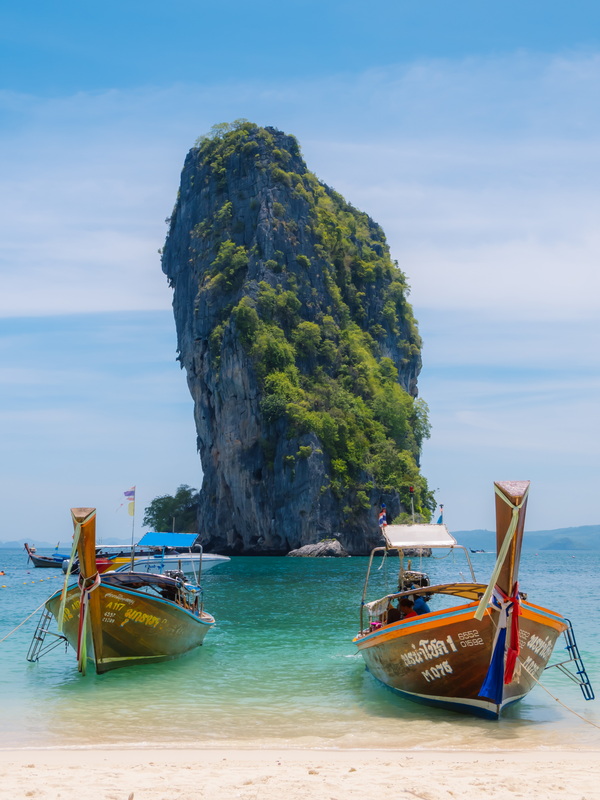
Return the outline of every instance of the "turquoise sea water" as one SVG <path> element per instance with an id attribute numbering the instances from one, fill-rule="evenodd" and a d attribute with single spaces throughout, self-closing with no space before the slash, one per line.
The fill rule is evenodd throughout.
<path id="1" fill-rule="evenodd" d="M 366 672 L 351 640 L 359 628 L 358 613 L 367 559 L 239 558 L 208 572 L 203 580 L 206 608 L 218 621 L 198 651 L 175 662 L 119 670 L 101 676 L 77 673 L 74 652 L 61 646 L 32 665 L 25 658 L 39 613 L 0 646 L 0 748 L 149 744 L 181 746 L 302 747 L 456 749 L 599 748 L 600 731 L 570 713 L 537 686 L 523 701 L 510 708 L 498 723 L 418 706 L 402 700 L 383 688 Z M 557 610 L 572 620 L 587 669 L 600 696 L 599 554 L 544 552 L 522 555 L 521 586 L 532 602 Z M 23 550 L 0 550 L 0 626 L 0 640 L 62 584 L 62 572 L 28 567 Z M 588 720 L 600 725 L 600 700 L 585 703 L 577 686 L 552 669 L 542 677 L 551 692 Z M 467 580 L 469 576 L 458 557 L 421 560 L 434 582 L 457 579 L 459 567 Z M 478 580 L 487 580 L 494 564 L 494 554 L 477 554 L 472 557 Z M 386 580 L 392 590 L 395 571 L 389 562 L 374 574 L 382 592 L 374 588 L 370 599 L 384 593 Z"/>

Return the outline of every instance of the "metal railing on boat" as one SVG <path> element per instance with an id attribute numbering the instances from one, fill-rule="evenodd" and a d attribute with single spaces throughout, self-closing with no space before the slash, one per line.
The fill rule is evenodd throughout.
<path id="1" fill-rule="evenodd" d="M 563 632 L 567 643 L 566 649 L 570 657 L 566 660 L 554 664 L 548 665 L 545 669 L 557 668 L 571 680 L 579 685 L 585 700 L 591 700 L 595 699 L 595 695 L 581 655 L 576 641 L 573 627 L 570 619 L 564 618 L 569 627 Z M 571 663 L 574 663 L 577 669 L 574 673 L 566 666 Z"/>
<path id="2" fill-rule="evenodd" d="M 49 630 L 49 624 L 53 617 L 45 607 L 42 612 L 33 635 L 27 655 L 27 660 L 31 662 L 37 662 L 45 654 L 54 649 L 63 642 L 67 645 L 67 639 L 61 634 L 54 633 Z M 48 643 L 44 643 L 47 635 L 53 637 Z"/>

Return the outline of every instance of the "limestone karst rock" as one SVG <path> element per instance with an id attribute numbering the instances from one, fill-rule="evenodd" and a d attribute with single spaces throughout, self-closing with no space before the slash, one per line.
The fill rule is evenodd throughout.
<path id="1" fill-rule="evenodd" d="M 425 405 L 417 397 L 417 378 L 421 366 L 419 334 L 408 302 L 405 276 L 391 260 L 382 228 L 315 177 L 306 167 L 295 138 L 276 130 L 241 121 L 216 127 L 187 154 L 163 255 L 163 269 L 173 289 L 179 355 L 194 402 L 197 441 L 203 472 L 198 525 L 205 547 L 229 554 L 256 553 L 281 554 L 336 534 L 349 554 L 364 553 L 381 540 L 376 520 L 381 501 L 387 503 L 388 521 L 410 508 L 410 485 L 415 509 L 427 519 L 434 500 L 419 469 L 420 446 L 428 431 Z"/>

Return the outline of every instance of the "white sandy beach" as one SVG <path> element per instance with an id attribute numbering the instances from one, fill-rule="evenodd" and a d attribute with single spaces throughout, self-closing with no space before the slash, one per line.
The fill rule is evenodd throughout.
<path id="1" fill-rule="evenodd" d="M 84 750 L 56 750 L 0 751 L 0 798 L 46 798 L 54 800 L 80 800 L 84 797 L 100 800 L 197 800 L 201 798 L 228 800 L 348 800 L 355 798 L 362 800 L 446 800 L 462 797 L 490 800 L 513 798 L 544 800 L 595 800 L 600 797 L 600 751 L 492 752 L 459 753 L 455 752 L 380 750 L 259 750 L 90 749 Z"/>

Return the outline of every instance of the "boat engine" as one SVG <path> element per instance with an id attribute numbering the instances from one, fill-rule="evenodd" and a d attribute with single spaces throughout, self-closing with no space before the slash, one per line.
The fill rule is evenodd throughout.
<path id="1" fill-rule="evenodd" d="M 166 570 L 164 574 L 169 577 L 176 580 L 180 581 L 181 583 L 185 583 L 187 579 L 184 572 L 180 570 Z"/>
<path id="2" fill-rule="evenodd" d="M 398 591 L 402 592 L 410 590 L 412 588 L 422 588 L 430 586 L 430 579 L 426 573 L 410 570 L 403 570 L 399 573 L 398 580 Z M 433 595 L 423 593 L 421 595 L 426 603 Z"/>

